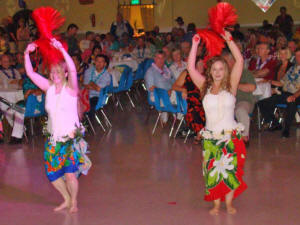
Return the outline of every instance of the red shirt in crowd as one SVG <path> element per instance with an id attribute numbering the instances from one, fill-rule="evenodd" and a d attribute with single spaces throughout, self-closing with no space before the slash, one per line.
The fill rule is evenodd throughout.
<path id="1" fill-rule="evenodd" d="M 273 80 L 275 75 L 275 69 L 277 64 L 277 60 L 273 57 L 270 55 L 266 61 L 262 63 L 260 59 L 261 58 L 253 58 L 250 60 L 248 69 L 251 71 L 257 70 L 268 69 L 269 69 L 269 73 L 264 77 L 264 79 L 269 80 Z"/>

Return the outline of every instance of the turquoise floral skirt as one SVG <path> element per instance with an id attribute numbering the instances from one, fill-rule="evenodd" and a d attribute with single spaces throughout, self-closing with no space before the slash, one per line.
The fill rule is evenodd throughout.
<path id="1" fill-rule="evenodd" d="M 45 144 L 44 158 L 46 175 L 51 183 L 61 177 L 63 177 L 65 173 L 75 173 L 79 176 L 80 173 L 86 174 L 91 166 L 91 162 L 86 154 L 87 150 L 87 144 L 84 139 L 80 139 L 79 141 L 74 138 L 69 140 L 65 142 L 56 142 L 55 144 L 47 140 Z"/>

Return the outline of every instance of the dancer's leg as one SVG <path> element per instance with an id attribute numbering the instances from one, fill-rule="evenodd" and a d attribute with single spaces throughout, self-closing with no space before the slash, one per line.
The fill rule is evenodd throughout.
<path id="1" fill-rule="evenodd" d="M 73 213 L 77 212 L 78 210 L 77 203 L 78 185 L 78 181 L 76 177 L 75 173 L 65 173 L 67 187 L 69 191 L 71 197 L 71 201 L 70 212 Z"/>
<path id="2" fill-rule="evenodd" d="M 64 202 L 60 205 L 53 210 L 55 211 L 59 211 L 66 208 L 70 206 L 71 202 L 71 198 L 69 193 L 67 189 L 67 187 L 65 181 L 61 178 L 58 179 L 54 181 L 50 183 L 52 183 L 52 184 L 55 188 L 61 194 L 64 199 Z"/>
<path id="3" fill-rule="evenodd" d="M 230 192 L 225 196 L 227 211 L 229 214 L 234 214 L 236 213 L 236 209 L 233 207 L 232 203 L 234 195 L 234 190 Z"/>
<path id="4" fill-rule="evenodd" d="M 216 199 L 218 200 L 214 200 L 214 207 L 208 212 L 212 215 L 218 215 L 219 213 L 219 211 L 221 203 L 220 199 Z"/>

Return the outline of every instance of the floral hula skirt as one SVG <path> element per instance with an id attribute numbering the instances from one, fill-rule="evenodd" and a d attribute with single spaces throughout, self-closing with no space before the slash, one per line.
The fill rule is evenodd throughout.
<path id="1" fill-rule="evenodd" d="M 244 143 L 241 137 L 241 132 L 237 129 L 225 134 L 225 132 L 219 135 L 214 135 L 213 132 L 206 130 L 200 132 L 204 138 L 203 147 L 203 173 L 205 181 L 205 195 L 204 199 L 207 201 L 211 201 L 219 199 L 223 202 L 225 199 L 225 195 L 234 190 L 234 198 L 241 194 L 247 187 L 245 183 L 242 178 L 243 174 L 244 174 L 243 169 L 244 164 L 246 155 L 246 151 Z"/>
<path id="2" fill-rule="evenodd" d="M 48 138 L 45 144 L 44 158 L 46 174 L 50 182 L 54 181 L 61 177 L 63 177 L 65 173 L 76 173 L 77 177 L 82 173 L 86 175 L 88 171 L 91 166 L 91 162 L 87 156 L 87 142 L 82 138 L 79 139 L 77 138 L 70 139 L 64 142 L 53 142 Z"/>

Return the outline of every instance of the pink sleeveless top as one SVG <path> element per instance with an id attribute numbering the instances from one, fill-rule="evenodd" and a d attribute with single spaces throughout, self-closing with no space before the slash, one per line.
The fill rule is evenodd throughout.
<path id="1" fill-rule="evenodd" d="M 52 137 L 54 142 L 59 141 L 64 141 L 66 136 L 72 136 L 72 134 L 80 124 L 79 121 L 77 109 L 77 97 L 71 96 L 67 91 L 64 85 L 60 93 L 56 94 L 55 91 L 55 85 L 51 85 L 47 91 L 46 96 L 45 108 L 48 113 L 48 130 Z"/>

